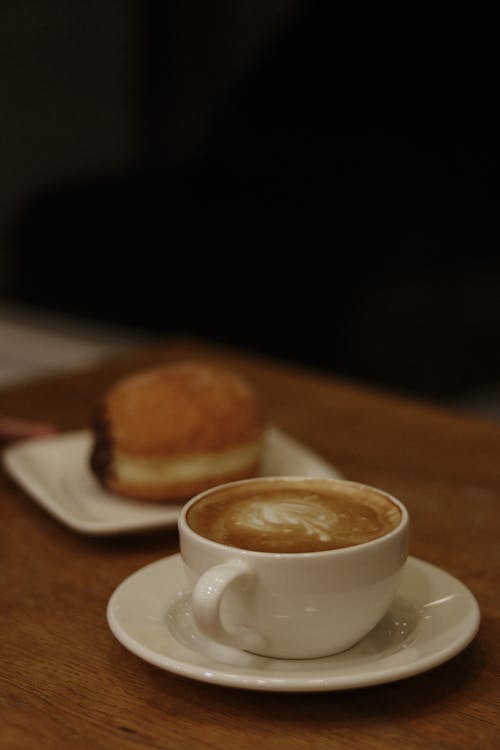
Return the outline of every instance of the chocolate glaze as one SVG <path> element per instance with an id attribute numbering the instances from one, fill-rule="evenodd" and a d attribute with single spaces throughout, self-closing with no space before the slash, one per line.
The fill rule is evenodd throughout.
<path id="1" fill-rule="evenodd" d="M 90 466 L 93 472 L 102 484 L 106 484 L 106 480 L 110 476 L 112 459 L 113 443 L 109 421 L 103 404 L 100 404 L 95 411 L 93 420 L 94 442 L 93 448 L 90 457 Z"/>

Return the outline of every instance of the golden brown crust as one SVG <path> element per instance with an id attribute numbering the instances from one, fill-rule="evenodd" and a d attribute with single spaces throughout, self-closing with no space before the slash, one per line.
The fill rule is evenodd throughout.
<path id="1" fill-rule="evenodd" d="M 264 421 L 261 405 L 252 387 L 240 376 L 223 368 L 200 362 L 178 362 L 128 376 L 115 384 L 104 397 L 103 409 L 113 443 L 116 449 L 141 456 L 169 454 L 168 456 L 221 450 L 257 439 L 263 433 Z"/>
<path id="2" fill-rule="evenodd" d="M 258 467 L 254 457 L 248 457 L 230 469 L 215 463 L 229 450 L 255 443 L 260 446 L 266 424 L 261 405 L 255 392 L 246 380 L 232 371 L 203 362 L 183 361 L 132 374 L 120 380 L 106 392 L 95 412 L 93 449 L 90 458 L 90 467 L 103 486 L 119 494 L 133 498 L 154 501 L 180 501 L 214 485 L 255 475 Z M 173 476 L 170 482 L 155 476 L 149 481 L 133 481 L 124 477 L 117 467 L 117 455 L 125 455 L 134 460 L 162 459 L 166 461 L 191 459 L 202 454 L 209 459 L 200 473 L 180 481 Z"/>
<path id="3" fill-rule="evenodd" d="M 128 484 L 120 481 L 113 475 L 108 476 L 105 482 L 107 487 L 112 491 L 131 498 L 154 502 L 182 502 L 213 486 L 254 476 L 257 472 L 258 464 L 253 464 L 244 470 L 195 480 L 165 484 Z"/>

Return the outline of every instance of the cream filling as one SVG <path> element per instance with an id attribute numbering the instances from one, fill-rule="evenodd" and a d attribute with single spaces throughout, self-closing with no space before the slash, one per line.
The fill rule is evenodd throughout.
<path id="1" fill-rule="evenodd" d="M 261 450 L 261 441 L 259 440 L 223 451 L 194 454 L 187 456 L 163 457 L 159 456 L 147 457 L 136 457 L 118 450 L 115 454 L 113 468 L 118 481 L 134 484 L 165 483 L 183 482 L 197 479 L 201 477 L 209 477 L 227 474 L 238 471 L 258 461 Z"/>

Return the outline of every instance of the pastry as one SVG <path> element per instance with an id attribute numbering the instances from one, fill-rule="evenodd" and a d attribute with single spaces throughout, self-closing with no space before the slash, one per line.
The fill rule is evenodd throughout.
<path id="1" fill-rule="evenodd" d="M 265 423 L 262 407 L 255 391 L 247 381 L 238 374 L 219 366 L 197 361 L 180 361 L 129 375 L 115 383 L 104 395 L 96 410 L 93 428 L 94 441 L 90 459 L 91 469 L 105 487 L 119 494 L 133 498 L 154 501 L 173 501 L 184 500 L 213 485 L 255 475 L 260 461 Z"/>

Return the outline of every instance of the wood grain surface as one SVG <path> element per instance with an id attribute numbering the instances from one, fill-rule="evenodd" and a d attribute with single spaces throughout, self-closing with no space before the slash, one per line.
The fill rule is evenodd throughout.
<path id="1" fill-rule="evenodd" d="M 76 534 L 48 515 L 4 474 L 0 474 L 0 653 L 0 746 L 3 750 L 68 748 L 138 750 L 149 748 L 228 748 L 307 750 L 314 748 L 496 748 L 500 737 L 499 610 L 500 428 L 494 424 L 295 367 L 200 342 L 176 340 L 154 350 L 137 352 L 89 369 L 12 387 L 0 393 L 0 414 L 56 423 L 60 430 L 86 427 L 96 398 L 121 374 L 160 362 L 187 357 L 202 357 L 225 363 L 249 377 L 261 393 L 272 421 L 333 463 L 348 478 L 380 486 L 404 500 L 411 514 L 411 554 L 440 566 L 463 581 L 477 596 L 483 619 L 477 637 L 461 654 L 429 672 L 391 684 L 342 692 L 282 694 L 236 690 L 195 682 L 148 665 L 123 648 L 112 636 L 105 618 L 107 601 L 117 585 L 137 568 L 178 551 L 176 529 L 114 538 L 95 538 Z"/>

